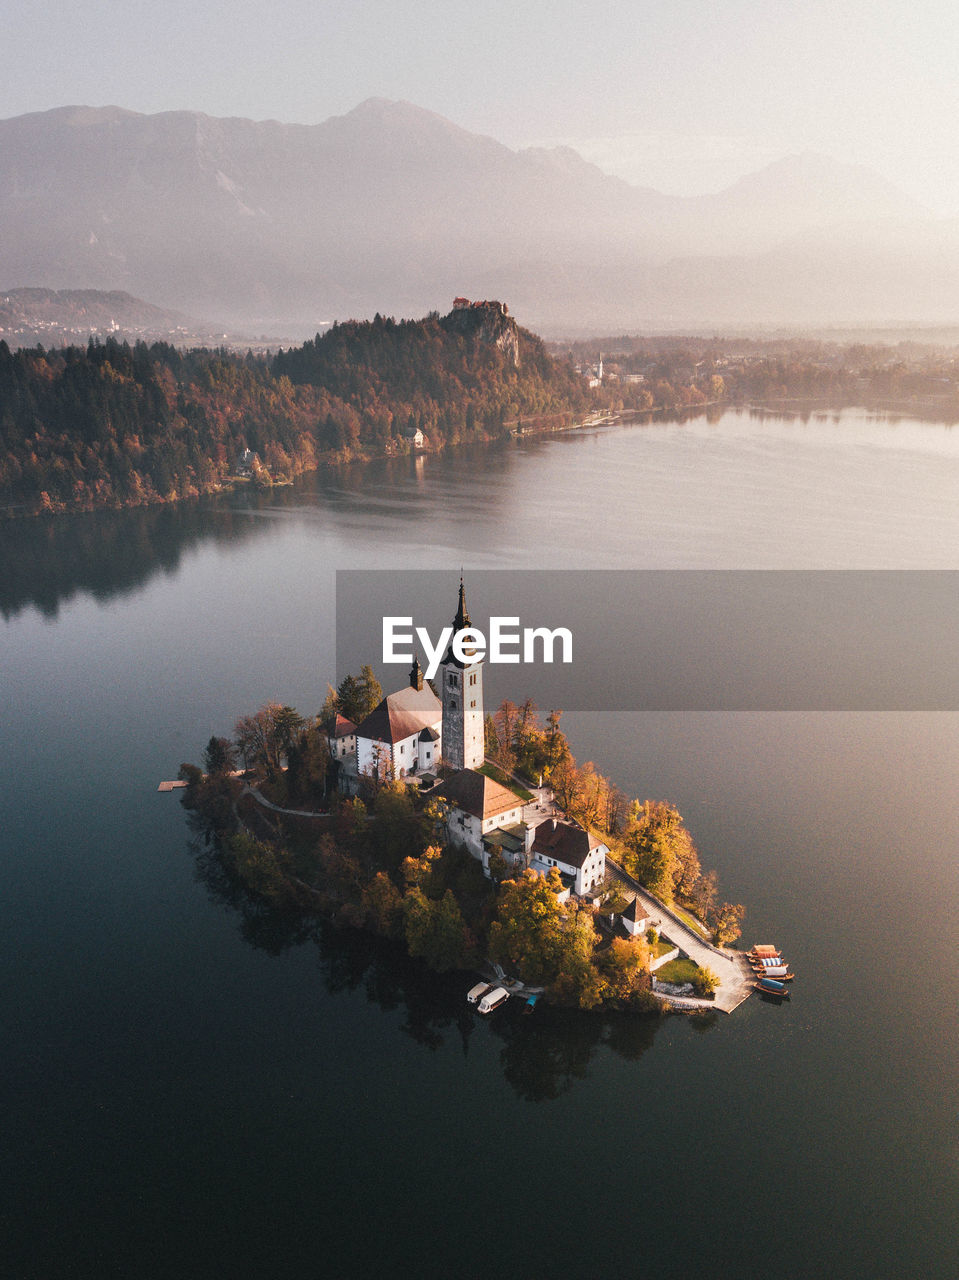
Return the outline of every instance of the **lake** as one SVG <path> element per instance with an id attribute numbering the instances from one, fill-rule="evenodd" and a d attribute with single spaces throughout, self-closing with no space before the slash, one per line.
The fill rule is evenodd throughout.
<path id="1" fill-rule="evenodd" d="M 482 1021 L 466 1009 L 462 974 L 439 978 L 366 936 L 279 922 L 232 898 L 207 850 L 195 848 L 178 798 L 155 789 L 241 715 L 274 698 L 315 714 L 336 671 L 335 570 L 426 569 L 448 573 L 451 617 L 459 575 L 495 570 L 576 570 L 664 570 L 679 585 L 706 571 L 841 571 L 854 597 L 872 570 L 959 572 L 959 429 L 850 411 L 783 416 L 746 411 L 542 437 L 310 476 L 271 494 L 238 493 L 183 506 L 0 525 L 2 825 L 0 829 L 3 1259 L 11 1277 L 495 1276 L 956 1277 L 959 1170 L 956 957 L 959 952 L 959 716 L 951 703 L 897 701 L 893 670 L 888 703 L 813 711 L 802 699 L 720 709 L 676 696 L 659 709 L 591 711 L 568 702 L 563 723 L 578 759 L 591 759 L 630 795 L 674 800 L 727 898 L 747 904 L 746 942 L 779 942 L 797 974 L 793 1001 L 779 1008 L 752 998 L 732 1016 L 702 1023 L 511 1009 Z M 810 626 L 794 659 L 807 688 L 828 675 L 837 643 L 875 664 L 868 610 L 855 610 L 828 643 Z M 607 653 L 628 696 L 644 667 L 611 601 Z M 724 661 L 741 642 L 718 626 L 697 650 Z M 956 646 L 951 601 L 944 599 L 935 647 Z M 487 703 L 518 690 L 501 670 L 488 669 Z M 576 587 L 561 605 L 577 620 Z"/>

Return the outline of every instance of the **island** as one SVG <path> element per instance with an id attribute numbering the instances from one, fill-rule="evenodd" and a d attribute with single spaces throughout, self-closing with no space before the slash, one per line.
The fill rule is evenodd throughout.
<path id="1" fill-rule="evenodd" d="M 489 716 L 484 709 L 482 655 L 451 642 L 431 685 L 415 657 L 405 687 L 385 696 L 370 665 L 329 688 L 319 715 L 307 720 L 291 707 L 272 703 L 237 721 L 233 738 L 211 736 L 202 763 L 180 766 L 183 800 L 237 886 L 279 910 L 322 915 L 400 942 L 435 970 L 475 970 L 497 990 L 586 1010 L 604 1005 L 646 1012 L 735 1008 L 753 989 L 754 975 L 744 955 L 728 948 L 740 935 L 745 908 L 719 899 L 717 873 L 703 870 L 693 839 L 674 804 L 627 799 L 592 763 L 577 764 L 555 709 L 541 725 L 535 705 L 505 701 Z M 452 634 L 470 633 L 470 618 L 461 577 Z"/>

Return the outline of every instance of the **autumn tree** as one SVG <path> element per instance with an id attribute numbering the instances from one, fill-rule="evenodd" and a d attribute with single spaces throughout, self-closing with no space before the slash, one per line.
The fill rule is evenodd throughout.
<path id="1" fill-rule="evenodd" d="M 712 870 L 701 874 L 694 884 L 689 894 L 689 900 L 699 918 L 704 921 L 708 919 L 715 905 L 718 895 L 718 878 L 716 872 Z"/>
<path id="2" fill-rule="evenodd" d="M 493 717 L 496 739 L 495 761 L 506 774 L 512 773 L 516 763 L 516 755 L 514 744 L 518 721 L 517 707 L 508 699 L 503 701 Z"/>
<path id="3" fill-rule="evenodd" d="M 547 878 L 526 870 L 518 879 L 505 882 L 500 892 L 495 918 L 490 928 L 489 939 L 490 957 L 496 962 L 517 971 L 527 983 L 538 984 L 552 980 L 556 971 L 559 929 L 563 912 L 556 898 L 563 885 L 558 872 L 554 867 Z"/>
<path id="4" fill-rule="evenodd" d="M 741 927 L 745 914 L 745 907 L 741 904 L 733 904 L 724 901 L 715 911 L 713 923 L 713 940 L 716 946 L 724 947 L 733 942 L 741 936 Z"/>
<path id="5" fill-rule="evenodd" d="M 379 871 L 364 888 L 362 894 L 362 904 L 365 910 L 367 922 L 372 930 L 381 936 L 389 938 L 398 938 L 402 936 L 403 920 L 403 900 L 402 895 L 385 872 Z"/>
<path id="6" fill-rule="evenodd" d="M 673 898 L 677 876 L 681 876 L 692 842 L 677 809 L 667 802 L 645 801 L 643 805 L 633 804 L 623 837 L 625 869 L 658 897 L 668 902 Z"/>
<path id="7" fill-rule="evenodd" d="M 646 940 L 638 938 L 633 939 L 615 938 L 601 955 L 600 967 L 605 983 L 605 994 L 607 998 L 629 1003 L 639 992 L 648 990 L 650 986 L 649 961 L 649 946 Z"/>

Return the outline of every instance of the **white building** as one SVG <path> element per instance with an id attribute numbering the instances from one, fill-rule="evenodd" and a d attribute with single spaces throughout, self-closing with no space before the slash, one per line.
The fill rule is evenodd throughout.
<path id="1" fill-rule="evenodd" d="M 407 687 L 384 698 L 356 729 L 356 770 L 359 774 L 376 775 L 383 779 L 401 779 L 412 773 L 433 771 L 441 754 L 443 718 L 442 704 L 429 685 L 425 685 L 418 662 L 414 661 Z"/>
<path id="2" fill-rule="evenodd" d="M 574 822 L 548 818 L 535 827 L 529 848 L 531 869 L 547 874 L 552 867 L 556 867 L 564 879 L 568 879 L 573 892 L 579 896 L 585 896 L 604 881 L 606 873 L 605 859 L 609 849 L 596 835 Z"/>
<path id="3" fill-rule="evenodd" d="M 639 936 L 644 936 L 653 925 L 653 919 L 648 909 L 636 896 L 622 914 L 622 923 L 626 931 L 634 937 Z"/>
<path id="4" fill-rule="evenodd" d="M 484 869 L 488 875 L 490 848 L 484 838 L 494 831 L 521 826 L 524 804 L 519 796 L 474 769 L 468 768 L 458 771 L 439 785 L 438 792 L 448 803 L 447 830 L 451 841 L 464 845 L 474 856 L 482 861 Z"/>
<path id="5" fill-rule="evenodd" d="M 330 756 L 336 761 L 350 769 L 355 769 L 356 749 L 356 725 L 344 716 L 337 714 L 333 731 L 329 738 Z"/>

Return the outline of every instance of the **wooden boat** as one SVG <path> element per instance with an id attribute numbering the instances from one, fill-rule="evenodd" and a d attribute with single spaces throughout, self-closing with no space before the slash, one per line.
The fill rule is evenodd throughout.
<path id="1" fill-rule="evenodd" d="M 523 1014 L 529 1014 L 533 1012 L 539 997 L 539 993 L 534 993 L 529 996 L 523 1009 Z"/>
<path id="2" fill-rule="evenodd" d="M 790 993 L 789 989 L 784 982 L 769 978 L 762 978 L 754 985 L 754 989 L 761 994 L 776 996 L 782 998 L 790 998 Z"/>
<path id="3" fill-rule="evenodd" d="M 757 944 L 746 953 L 748 957 L 774 956 L 779 954 L 778 948 L 770 944 Z"/>

